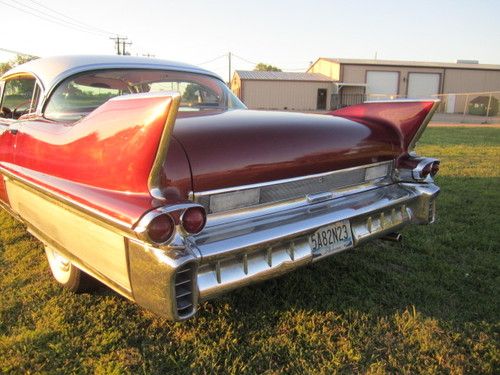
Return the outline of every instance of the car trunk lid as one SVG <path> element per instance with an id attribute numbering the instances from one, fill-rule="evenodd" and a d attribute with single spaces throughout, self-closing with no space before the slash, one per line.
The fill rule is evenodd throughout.
<path id="1" fill-rule="evenodd" d="M 205 111 L 194 113 L 179 113 L 173 132 L 174 137 L 183 145 L 190 163 L 194 193 L 306 176 L 380 162 L 394 159 L 401 153 L 401 144 L 398 134 L 393 128 L 375 124 L 367 125 L 344 118 L 327 115 L 319 115 L 295 113 L 244 110 L 231 111 Z"/>

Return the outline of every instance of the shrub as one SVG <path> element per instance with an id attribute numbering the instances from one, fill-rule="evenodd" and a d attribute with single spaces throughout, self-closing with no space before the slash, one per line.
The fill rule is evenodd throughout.
<path id="1" fill-rule="evenodd" d="M 485 116 L 488 114 L 489 116 L 493 116 L 497 115 L 499 107 L 498 99 L 494 97 L 491 97 L 491 103 L 489 96 L 479 96 L 470 101 L 468 108 L 468 113 L 472 115 Z M 490 105 L 490 109 L 488 113 L 488 103 Z"/>

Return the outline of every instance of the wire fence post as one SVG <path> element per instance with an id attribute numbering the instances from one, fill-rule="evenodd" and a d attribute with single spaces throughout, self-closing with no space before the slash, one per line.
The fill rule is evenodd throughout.
<path id="1" fill-rule="evenodd" d="M 464 109 L 463 113 L 462 122 L 463 123 L 465 123 L 465 118 L 467 111 L 468 104 L 469 100 L 469 94 L 467 94 L 466 97 Z"/>
<path id="2" fill-rule="evenodd" d="M 484 123 L 488 123 L 488 119 L 490 111 L 491 104 L 492 98 L 492 94 L 494 93 L 490 92 L 488 103 L 487 109 L 486 116 Z"/>

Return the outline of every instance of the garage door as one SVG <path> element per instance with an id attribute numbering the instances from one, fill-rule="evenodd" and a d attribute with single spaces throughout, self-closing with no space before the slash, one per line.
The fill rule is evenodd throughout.
<path id="1" fill-rule="evenodd" d="M 408 80 L 408 98 L 429 98 L 439 93 L 440 74 L 435 73 L 409 73 Z"/>
<path id="2" fill-rule="evenodd" d="M 399 72 L 394 72 L 370 71 L 367 74 L 367 94 L 375 96 L 379 95 L 384 96 L 390 96 L 397 95 L 398 91 Z"/>

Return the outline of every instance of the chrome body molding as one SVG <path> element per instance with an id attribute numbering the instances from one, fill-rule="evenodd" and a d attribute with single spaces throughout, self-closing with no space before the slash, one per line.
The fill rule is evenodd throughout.
<path id="1" fill-rule="evenodd" d="M 196 305 L 198 298 L 196 284 L 196 271 L 199 257 L 186 247 L 177 249 L 173 248 L 158 248 L 130 239 L 127 243 L 127 248 L 129 263 L 129 272 L 133 297 L 136 302 L 149 310 L 173 320 L 184 320 L 194 315 L 196 311 Z M 180 281 L 179 275 L 183 277 Z"/>
<path id="2" fill-rule="evenodd" d="M 155 312 L 176 320 L 185 319 L 195 314 L 197 303 L 237 288 L 278 276 L 302 266 L 322 259 L 333 254 L 317 256 L 312 251 L 307 238 L 319 228 L 343 220 L 350 220 L 355 247 L 363 243 L 401 229 L 409 224 L 428 224 L 433 222 L 435 217 L 435 199 L 439 193 L 439 188 L 433 183 L 395 183 L 353 192 L 349 194 L 313 203 L 299 204 L 292 201 L 258 215 L 243 215 L 208 226 L 198 235 L 185 237 L 179 236 L 173 241 L 174 247 L 154 248 L 135 241 L 128 241 L 128 257 L 130 264 L 130 277 L 134 299 L 140 304 Z"/>
<path id="3" fill-rule="evenodd" d="M 3 175 L 10 180 L 28 190 L 49 200 L 53 203 L 61 206 L 79 215 L 84 217 L 90 221 L 98 223 L 105 226 L 110 229 L 118 232 L 126 236 L 133 236 L 135 235 L 131 228 L 131 226 L 127 223 L 105 214 L 90 207 L 74 200 L 62 194 L 56 192 L 47 188 L 42 185 L 23 177 L 18 174 L 14 173 L 0 165 L 0 175 Z"/>
<path id="4" fill-rule="evenodd" d="M 370 186 L 380 186 L 392 183 L 394 162 L 391 160 L 328 172 L 267 182 L 208 191 L 190 193 L 190 199 L 202 205 L 210 217 L 207 225 L 220 221 L 227 217 L 232 217 L 256 208 L 260 209 L 269 206 L 273 206 L 281 202 L 287 202 L 287 204 L 292 200 L 297 200 L 301 203 L 329 199 L 345 194 L 348 190 L 366 189 Z M 258 204 L 225 211 L 212 212 L 210 206 L 211 198 L 220 194 L 250 191 L 254 189 L 260 189 L 260 198 Z M 372 167 L 386 166 L 386 170 L 383 176 L 373 179 L 367 179 L 366 172 Z"/>

